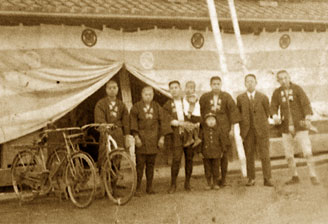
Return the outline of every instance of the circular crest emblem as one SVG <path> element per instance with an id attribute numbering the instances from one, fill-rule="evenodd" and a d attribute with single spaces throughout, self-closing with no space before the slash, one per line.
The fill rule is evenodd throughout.
<path id="1" fill-rule="evenodd" d="M 152 53 L 153 52 L 143 52 L 140 56 L 140 64 L 144 67 L 142 68 L 148 69 L 152 69 L 154 64 L 154 57 Z"/>
<path id="2" fill-rule="evenodd" d="M 82 33 L 81 37 L 82 41 L 86 46 L 91 47 L 95 45 L 97 41 L 97 36 L 94 30 L 89 29 L 85 29 Z"/>
<path id="3" fill-rule="evenodd" d="M 283 49 L 285 49 L 290 45 L 291 41 L 290 36 L 287 34 L 285 34 L 281 36 L 279 42 L 280 47 Z"/>
<path id="4" fill-rule="evenodd" d="M 205 41 L 204 36 L 200 33 L 195 33 L 192 35 L 191 42 L 194 48 L 198 49 L 202 48 L 202 45 L 203 47 Z"/>
<path id="5" fill-rule="evenodd" d="M 32 50 L 33 51 L 28 51 L 25 53 L 24 53 L 23 57 L 26 64 L 32 68 L 39 68 L 41 65 L 41 60 L 40 55 L 36 52 Z"/>

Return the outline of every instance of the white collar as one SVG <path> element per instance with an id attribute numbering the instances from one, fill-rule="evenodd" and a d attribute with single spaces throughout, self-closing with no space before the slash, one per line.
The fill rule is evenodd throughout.
<path id="1" fill-rule="evenodd" d="M 248 98 L 252 98 L 250 97 L 252 96 L 254 100 L 256 91 L 254 90 L 252 93 L 248 91 L 247 92 Z"/>

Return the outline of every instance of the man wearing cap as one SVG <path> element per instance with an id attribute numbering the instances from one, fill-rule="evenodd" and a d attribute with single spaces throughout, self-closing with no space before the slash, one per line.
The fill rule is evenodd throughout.
<path id="1" fill-rule="evenodd" d="M 257 84 L 256 76 L 253 74 L 249 74 L 245 76 L 245 84 L 247 91 L 241 94 L 237 98 L 237 106 L 241 115 L 240 128 L 240 134 L 242 138 L 246 157 L 247 167 L 247 173 L 248 181 L 246 186 L 255 186 L 255 154 L 257 151 L 261 159 L 264 182 L 264 186 L 273 186 L 271 179 L 271 169 L 269 151 L 269 126 L 268 119 L 270 115 L 270 109 L 268 97 L 255 89 Z"/>
<path id="2" fill-rule="evenodd" d="M 240 122 L 240 115 L 235 103 L 233 99 L 230 94 L 221 90 L 222 82 L 220 76 L 213 76 L 210 81 L 210 84 L 212 91 L 206 93 L 202 95 L 200 99 L 201 115 L 203 121 L 204 121 L 205 115 L 209 113 L 214 113 L 216 116 L 216 121 L 218 125 L 219 130 L 222 141 L 221 140 L 221 145 L 223 152 L 222 158 L 220 160 L 221 175 L 221 179 L 219 184 L 223 187 L 227 185 L 226 180 L 226 176 L 228 168 L 228 153 L 231 148 L 231 144 L 229 136 L 233 136 L 233 124 Z"/>
<path id="3" fill-rule="evenodd" d="M 168 140 L 172 143 L 172 154 L 171 177 L 171 183 L 169 188 L 168 193 L 173 194 L 176 190 L 176 182 L 180 167 L 180 165 L 183 153 L 184 153 L 185 157 L 185 182 L 184 187 L 186 191 L 191 191 L 190 181 L 192 173 L 193 166 L 194 148 L 190 145 L 184 148 L 184 142 L 183 142 L 185 130 L 189 131 L 193 130 L 200 121 L 200 117 L 191 116 L 191 118 L 187 121 L 185 120 L 184 107 L 183 99 L 181 95 L 181 89 L 180 82 L 176 80 L 169 82 L 169 89 L 173 99 L 168 100 L 163 107 L 166 112 L 168 116 L 168 122 L 170 122 L 173 131 L 172 135 L 168 136 Z"/>
<path id="4" fill-rule="evenodd" d="M 271 103 L 271 113 L 275 124 L 281 124 L 282 130 L 282 140 L 286 158 L 292 173 L 292 178 L 285 184 L 295 184 L 300 182 L 294 157 L 295 142 L 300 147 L 306 160 L 309 169 L 310 179 L 313 185 L 318 185 L 319 181 L 316 174 L 314 164 L 312 153 L 312 148 L 308 130 L 311 126 L 311 115 L 313 114 L 310 102 L 305 92 L 300 86 L 295 84 L 290 81 L 290 77 L 288 71 L 282 70 L 277 73 L 277 80 L 281 86 L 275 90 L 272 96 Z M 278 111 L 280 110 L 281 117 L 278 116 Z"/>

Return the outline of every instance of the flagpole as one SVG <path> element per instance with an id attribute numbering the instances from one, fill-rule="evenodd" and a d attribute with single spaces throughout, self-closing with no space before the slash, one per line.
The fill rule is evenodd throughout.
<path id="1" fill-rule="evenodd" d="M 223 44 L 222 37 L 220 32 L 219 23 L 214 2 L 214 0 L 207 0 L 207 2 L 210 18 L 213 33 L 215 41 L 219 56 L 220 63 L 220 67 L 222 72 L 225 76 L 228 74 L 228 69 L 227 65 L 223 48 Z M 245 154 L 242 143 L 242 140 L 240 136 L 240 130 L 238 125 L 234 125 L 234 138 L 236 145 L 238 157 L 240 162 L 242 175 L 245 177 L 247 175 Z M 242 45 L 242 41 L 241 44 L 241 48 L 243 49 Z M 237 24 L 238 26 L 238 22 L 237 20 Z M 238 29 L 239 31 L 239 26 Z M 239 34 L 240 36 L 240 31 Z"/>
<path id="2" fill-rule="evenodd" d="M 227 69 L 226 59 L 224 54 L 222 37 L 220 31 L 216 10 L 214 2 L 214 0 L 207 0 L 207 2 L 209 13 L 211 23 L 212 31 L 214 36 L 215 42 L 218 52 L 219 55 L 220 65 L 221 70 L 224 75 L 228 73 L 228 67 Z"/>
<path id="3" fill-rule="evenodd" d="M 233 26 L 234 31 L 237 42 L 238 47 L 240 56 L 242 63 L 243 72 L 246 73 L 247 73 L 247 63 L 245 54 L 244 49 L 242 38 L 240 32 L 236 10 L 234 2 L 234 0 L 228 0 L 229 7 L 232 20 Z"/>

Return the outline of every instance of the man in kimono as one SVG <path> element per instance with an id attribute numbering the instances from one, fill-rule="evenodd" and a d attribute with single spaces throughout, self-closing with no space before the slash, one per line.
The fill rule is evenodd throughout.
<path id="1" fill-rule="evenodd" d="M 197 127 L 200 121 L 200 117 L 198 117 L 191 115 L 190 118 L 186 118 L 184 112 L 184 106 L 183 99 L 181 95 L 181 87 L 179 81 L 175 80 L 169 83 L 169 89 L 173 99 L 168 100 L 163 107 L 165 111 L 168 116 L 169 122 L 172 128 L 173 133 L 167 139 L 171 141 L 172 151 L 171 180 L 170 189 L 169 187 L 168 193 L 173 194 L 176 190 L 176 182 L 180 167 L 180 165 L 183 153 L 184 153 L 185 157 L 185 182 L 184 187 L 186 191 L 191 191 L 190 181 L 192 173 L 193 163 L 194 149 L 192 145 L 185 147 L 183 142 L 184 136 L 184 131 L 190 131 Z"/>
<path id="2" fill-rule="evenodd" d="M 256 90 L 257 81 L 255 74 L 249 74 L 245 76 L 245 84 L 247 91 L 241 94 L 237 98 L 237 106 L 241 115 L 240 128 L 240 134 L 242 138 L 246 157 L 247 167 L 247 173 L 248 181 L 246 186 L 255 186 L 255 155 L 257 151 L 261 159 L 264 182 L 264 186 L 272 187 L 273 185 L 271 181 L 271 170 L 269 150 L 269 132 L 270 128 L 268 120 L 270 113 L 269 99 L 266 95 Z"/>
<path id="3" fill-rule="evenodd" d="M 94 123 L 101 123 L 114 124 L 118 127 L 114 129 L 110 133 L 117 143 L 119 147 L 124 147 L 128 139 L 123 137 L 129 135 L 129 114 L 127 108 L 123 102 L 117 98 L 118 90 L 119 90 L 117 82 L 111 79 L 106 85 L 106 92 L 107 96 L 98 101 L 95 107 L 94 112 Z M 98 159 L 98 164 L 100 168 L 104 161 L 106 153 L 105 144 L 106 139 L 102 131 L 100 134 L 99 146 Z"/>
<path id="4" fill-rule="evenodd" d="M 155 192 L 152 187 L 152 184 L 154 172 L 154 168 L 156 156 L 159 150 L 158 148 L 164 148 L 164 136 L 171 131 L 170 127 L 165 122 L 164 117 L 163 110 L 157 102 L 153 101 L 154 93 L 153 88 L 149 86 L 145 86 L 142 91 L 142 100 L 136 103 L 132 108 L 130 114 L 130 122 L 131 132 L 135 139 L 136 151 L 135 149 L 136 157 L 137 181 L 137 185 L 136 196 L 141 196 L 141 183 L 145 165 L 146 167 L 146 178 L 147 182 L 146 187 L 146 194 L 154 194 Z"/>
<path id="5" fill-rule="evenodd" d="M 280 87 L 275 90 L 272 96 L 271 105 L 271 111 L 275 124 L 281 124 L 282 130 L 282 140 L 286 158 L 292 173 L 292 178 L 285 184 L 295 184 L 300 182 L 294 157 L 295 142 L 300 147 L 307 162 L 311 181 L 313 185 L 318 185 L 319 181 L 316 174 L 313 159 L 311 142 L 309 138 L 309 130 L 311 126 L 311 115 L 313 114 L 310 102 L 303 89 L 290 81 L 290 77 L 287 71 L 282 70 L 277 73 L 277 80 L 280 84 Z M 281 117 L 278 116 L 278 111 L 280 110 Z"/>
<path id="6" fill-rule="evenodd" d="M 223 151 L 223 154 L 220 161 L 221 175 L 221 179 L 219 181 L 219 185 L 223 187 L 227 185 L 226 180 L 226 176 L 228 168 L 228 153 L 231 148 L 230 136 L 233 136 L 233 124 L 240 122 L 240 115 L 237 107 L 233 99 L 230 94 L 221 90 L 222 82 L 220 76 L 213 76 L 210 81 L 211 91 L 203 94 L 200 99 L 201 115 L 204 121 L 205 115 L 209 113 L 213 113 L 216 115 L 216 119 L 218 126 L 220 134 L 221 143 L 221 147 Z"/>

